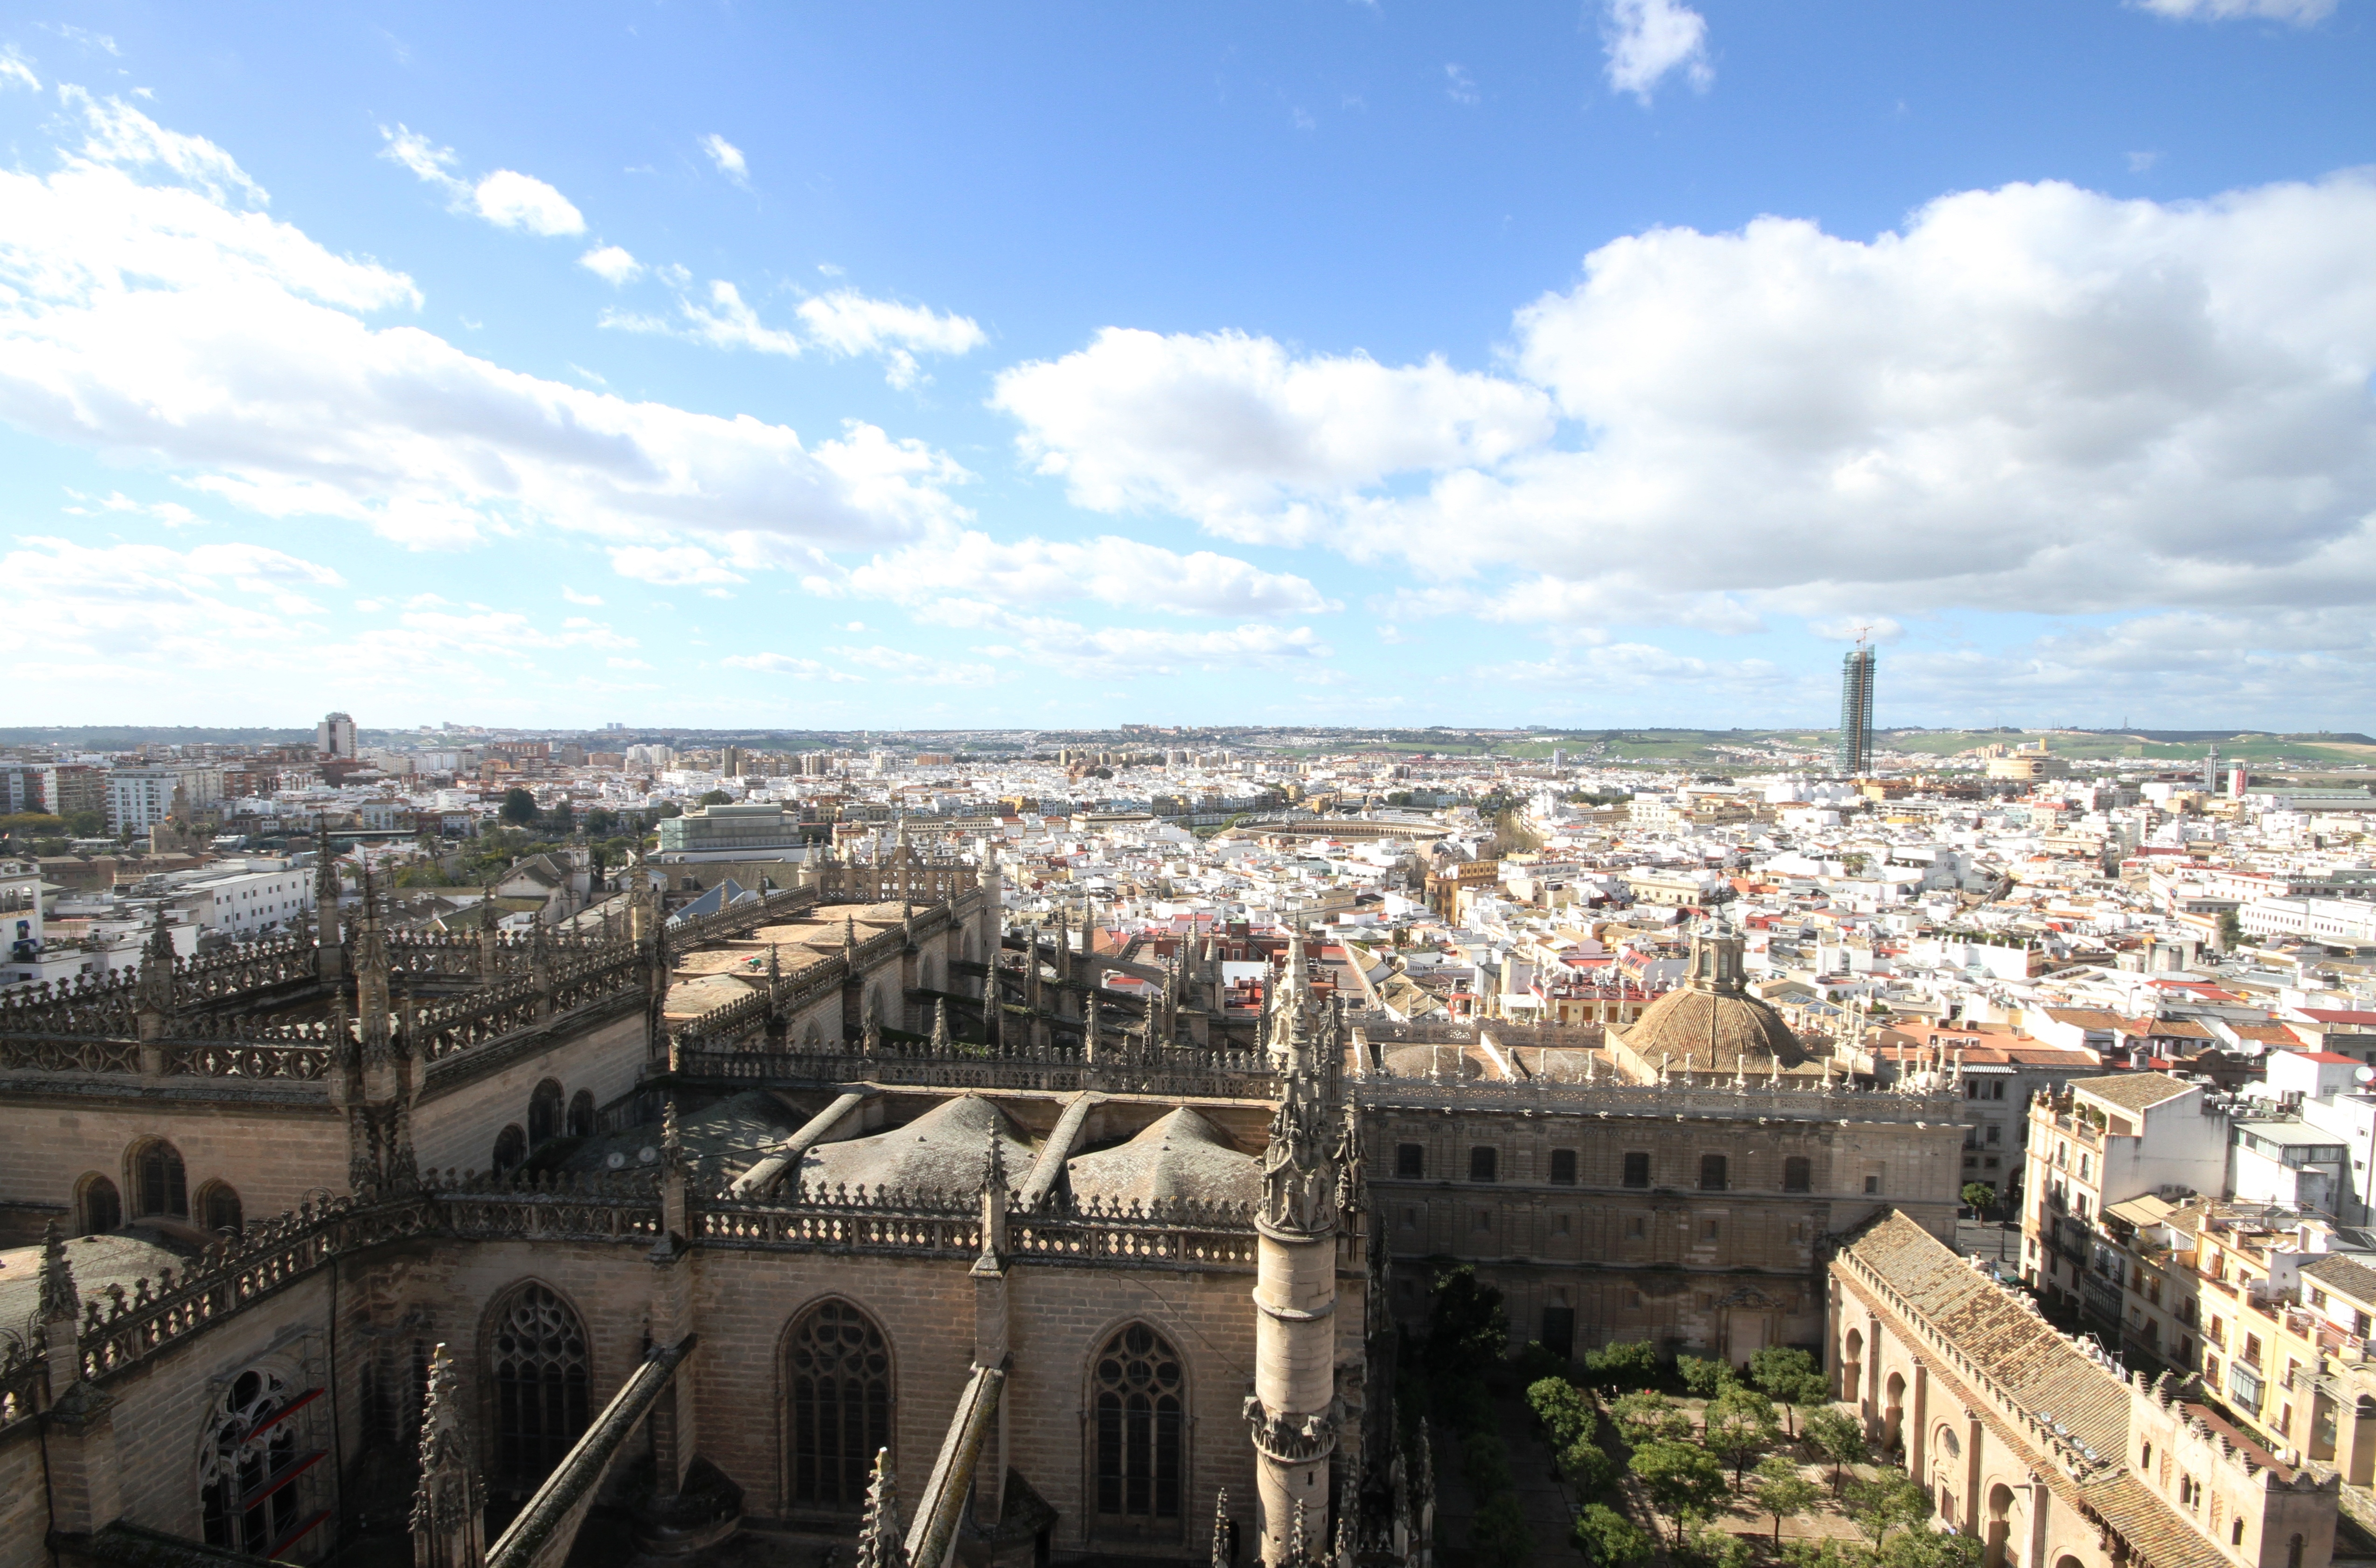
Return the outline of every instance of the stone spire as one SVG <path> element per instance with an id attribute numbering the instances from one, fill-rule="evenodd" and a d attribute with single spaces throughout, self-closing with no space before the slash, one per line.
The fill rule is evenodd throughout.
<path id="1" fill-rule="evenodd" d="M 908 1568 L 906 1552 L 899 1530 L 896 1496 L 886 1447 L 878 1450 L 873 1468 L 853 1568 Z"/>
<path id="2" fill-rule="evenodd" d="M 72 1326 L 81 1316 L 80 1299 L 59 1222 L 53 1218 L 46 1225 L 43 1242 L 43 1254 L 40 1274 L 40 1319 L 45 1324 L 63 1322 Z"/>
<path id="3" fill-rule="evenodd" d="M 980 1265 L 996 1270 L 1006 1250 L 1009 1194 L 1002 1140 L 994 1126 L 988 1135 L 983 1182 L 980 1191 Z"/>
<path id="4" fill-rule="evenodd" d="M 1236 1526 L 1229 1513 L 1229 1492 L 1224 1487 L 1217 1491 L 1208 1568 L 1235 1568 L 1237 1552 Z"/>
<path id="5" fill-rule="evenodd" d="M 1004 1049 L 1004 1010 L 1000 990 L 996 952 L 993 948 L 984 977 L 982 1004 L 984 1038 L 993 1051 Z"/>
<path id="6" fill-rule="evenodd" d="M 151 930 L 144 944 L 141 959 L 135 980 L 135 1007 L 139 1018 L 139 1035 L 142 1039 L 155 1039 L 162 1035 L 175 1010 L 173 978 L 175 956 L 171 932 L 166 923 L 164 905 L 160 902 L 155 912 Z"/>
<path id="7" fill-rule="evenodd" d="M 1087 997 L 1085 1010 L 1084 1028 L 1084 1061 L 1092 1063 L 1099 1062 L 1101 1052 L 1099 999 L 1098 991 L 1093 988 Z"/>
<path id="8" fill-rule="evenodd" d="M 410 1518 L 416 1568 L 481 1568 L 484 1561 L 483 1515 L 485 1499 L 465 1416 L 466 1396 L 446 1346 L 440 1342 L 432 1357 L 422 1417 L 419 1467 L 420 1478 Z"/>
<path id="9" fill-rule="evenodd" d="M 333 849 L 329 840 L 326 816 L 317 814 L 314 833 L 316 864 L 315 891 L 317 931 L 317 973 L 323 980 L 333 980 L 344 975 L 344 958 L 339 912 L 340 885 Z"/>
<path id="10" fill-rule="evenodd" d="M 1097 932 L 1098 929 L 1095 905 L 1085 896 L 1083 901 L 1083 921 L 1080 951 L 1087 980 L 1093 986 L 1097 984 L 1099 975 L 1096 958 Z"/>
<path id="11" fill-rule="evenodd" d="M 1333 1013 L 1314 1026 L 1300 933 L 1292 941 L 1273 1034 L 1274 1049 L 1286 1048 L 1278 1062 L 1278 1098 L 1262 1159 L 1262 1197 L 1257 1218 L 1255 1391 L 1243 1406 L 1256 1455 L 1262 1560 L 1272 1568 L 1307 1561 L 1302 1514 L 1305 1500 L 1323 1496 L 1337 1436 L 1331 1410 L 1336 1401 L 1333 1313 L 1336 1306 L 1339 1171 L 1331 1143 L 1343 1149 L 1348 1137 L 1332 1103 L 1337 1079 L 1327 1054 L 1338 1048 Z"/>
<path id="12" fill-rule="evenodd" d="M 390 963 L 381 925 L 375 892 L 368 863 L 362 867 L 354 961 L 356 1003 L 362 1060 L 367 1066 L 385 1061 L 390 1051 Z"/>
<path id="13" fill-rule="evenodd" d="M 1057 913 L 1054 939 L 1055 968 L 1057 980 L 1061 984 L 1070 981 L 1073 972 L 1073 964 L 1068 924 L 1064 912 L 1060 909 Z"/>
<path id="14" fill-rule="evenodd" d="M 953 1054 L 951 1037 L 948 1025 L 946 1000 L 945 996 L 936 999 L 930 1045 L 930 1049 L 934 1055 L 944 1057 Z"/>

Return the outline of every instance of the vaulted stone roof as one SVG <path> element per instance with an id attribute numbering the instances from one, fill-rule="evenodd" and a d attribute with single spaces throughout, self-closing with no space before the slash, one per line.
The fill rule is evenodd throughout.
<path id="1" fill-rule="evenodd" d="M 1260 1197 L 1259 1162 L 1254 1156 L 1239 1151 L 1230 1139 L 1196 1111 L 1182 1106 L 1151 1124 L 1124 1145 L 1072 1158 L 1066 1168 L 1075 1200 L 1101 1199 L 1109 1204 L 1187 1198 L 1204 1202 L 1252 1203 Z"/>
<path id="2" fill-rule="evenodd" d="M 803 1158 L 796 1178 L 809 1186 L 863 1186 L 946 1195 L 978 1193 L 986 1178 L 989 1141 L 995 1134 L 1001 1145 L 1008 1183 L 1020 1186 L 1033 1161 L 1032 1145 L 995 1104 L 977 1095 L 968 1095 L 941 1103 L 906 1125 L 865 1137 L 818 1145 Z"/>
<path id="3" fill-rule="evenodd" d="M 1787 1070 L 1807 1059 L 1794 1032 L 1773 1006 L 1742 992 L 1728 992 L 1686 985 L 1657 999 L 1621 1033 L 1623 1039 L 1649 1067 L 1669 1064 L 1681 1071 L 1688 1059 L 1693 1071 L 1729 1072 L 1740 1067 L 1752 1072 L 1769 1069 L 1777 1062 Z"/>

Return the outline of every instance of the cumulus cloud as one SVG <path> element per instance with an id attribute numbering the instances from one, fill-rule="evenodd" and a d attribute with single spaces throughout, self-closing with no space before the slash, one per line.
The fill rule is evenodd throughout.
<path id="1" fill-rule="evenodd" d="M 864 677 L 827 666 L 816 659 L 770 652 L 729 656 L 719 661 L 725 667 L 774 674 L 790 675 L 805 679 L 820 679 L 834 683 L 864 683 Z"/>
<path id="2" fill-rule="evenodd" d="M 404 166 L 423 181 L 446 192 L 455 211 L 469 210 L 497 226 L 550 237 L 583 233 L 586 227 L 582 214 L 552 184 L 516 171 L 497 170 L 471 183 L 453 174 L 457 154 L 399 125 L 393 129 L 380 127 L 386 144 L 382 155 Z"/>
<path id="3" fill-rule="evenodd" d="M 0 87 L 18 86 L 38 92 L 42 89 L 42 84 L 30 63 L 14 44 L 0 46 Z"/>
<path id="4" fill-rule="evenodd" d="M 578 264 L 614 286 L 623 286 L 640 276 L 645 269 L 627 250 L 615 244 L 606 244 L 586 252 L 578 259 Z"/>
<path id="5" fill-rule="evenodd" d="M 1630 642 L 1588 647 L 1545 660 L 1510 662 L 1477 668 L 1472 673 L 1477 680 L 1556 686 L 1584 685 L 1597 687 L 1718 683 L 1729 688 L 1775 686 L 1792 678 L 1773 663 L 1764 659 L 1715 660 L 1677 653 L 1646 643 Z"/>
<path id="6" fill-rule="evenodd" d="M 748 580 L 707 549 L 691 543 L 659 546 L 627 546 L 610 551 L 613 567 L 622 576 L 659 586 L 713 586 L 742 583 Z"/>
<path id="7" fill-rule="evenodd" d="M 748 170 L 744 153 L 722 137 L 714 133 L 702 137 L 700 145 L 716 168 L 730 180 L 739 185 L 747 185 Z"/>
<path id="8" fill-rule="evenodd" d="M 1609 0 L 1603 32 L 1607 78 L 1614 90 L 1632 93 L 1646 105 L 1661 80 L 1679 69 L 1695 89 L 1705 90 L 1714 78 L 1705 53 L 1706 22 L 1701 15 L 1677 0 Z"/>
<path id="9" fill-rule="evenodd" d="M 1227 537 L 1301 543 L 1331 525 L 1348 493 L 1403 471 L 1493 463 L 1546 441 L 1555 426 L 1552 402 L 1540 390 L 1502 378 L 1455 371 L 1440 360 L 1391 368 L 1360 354 L 1297 357 L 1277 342 L 1229 331 L 1194 337 L 1109 327 L 1087 348 L 1053 362 L 1029 362 L 1000 374 L 992 402 L 1022 424 L 1019 445 L 1041 473 L 1062 476 L 1075 503 L 1103 512 L 1147 506 L 1178 512 Z"/>
<path id="10" fill-rule="evenodd" d="M 0 170 L 0 418 L 48 438 L 156 461 L 183 471 L 193 488 L 272 517 L 316 516 L 358 521 L 410 545 L 450 545 L 530 522 L 584 529 L 623 544 L 658 545 L 682 536 L 747 535 L 810 545 L 877 550 L 964 518 L 945 492 L 965 474 L 943 455 L 858 422 L 813 444 L 784 426 L 636 401 L 505 370 L 411 325 L 374 326 L 367 317 L 420 305 L 411 279 L 377 263 L 337 255 L 258 209 L 266 196 L 220 148 L 165 130 L 119 101 L 69 96 L 82 138 L 52 174 Z"/>
<path id="11" fill-rule="evenodd" d="M 2208 604 L 2362 603 L 2376 596 L 2376 280 L 2361 259 L 2376 248 L 2376 180 L 2356 173 L 2184 203 L 2125 202 L 2057 183 L 1943 196 L 1870 241 L 1834 236 L 1804 220 L 1763 219 L 1729 234 L 1661 229 L 1611 242 L 1586 257 L 1583 280 L 1517 313 L 1507 376 L 1292 353 L 1267 340 L 1106 332 L 1080 353 L 1008 372 L 995 400 L 1019 421 L 1021 449 L 1089 507 L 1161 507 L 1226 536 L 1277 544 L 1323 539 L 1360 557 L 1400 553 L 1498 619 L 1611 624 L 1663 620 L 1745 631 L 1774 612 L 1811 615 L 1955 606 L 2067 613 Z M 1530 576 L 1501 589 L 1467 587 L 1462 575 L 1516 568 Z"/>
<path id="12" fill-rule="evenodd" d="M 2336 0 L 2131 0 L 2137 7 L 2168 18 L 2184 20 L 2225 20 L 2243 18 L 2272 19 L 2307 26 L 2323 19 L 2334 12 Z"/>
<path id="13" fill-rule="evenodd" d="M 582 234 L 586 227 L 582 215 L 557 189 L 540 180 L 510 170 L 499 170 L 482 178 L 472 190 L 473 204 L 481 216 L 500 227 L 520 230 L 544 236 Z"/>
<path id="14" fill-rule="evenodd" d="M 886 377 L 894 386 L 908 387 L 919 379 L 918 353 L 961 355 L 987 342 L 986 333 L 969 317 L 934 313 L 931 308 L 868 297 L 854 291 L 843 290 L 803 301 L 796 312 L 813 341 L 838 354 L 882 353 L 886 361 Z"/>
<path id="15" fill-rule="evenodd" d="M 1883 615 L 1863 615 L 1851 614 L 1809 622 L 1807 629 L 1816 636 L 1842 642 L 1862 641 L 1876 645 L 1889 645 L 1902 640 L 1906 629 L 1895 619 Z"/>
<path id="16" fill-rule="evenodd" d="M 1323 612 L 1341 609 L 1302 576 L 1267 572 L 1240 559 L 1209 552 L 1180 552 L 1113 535 L 1073 542 L 1032 538 L 1004 544 L 977 530 L 943 534 L 873 559 L 850 572 L 847 587 L 855 593 L 912 604 L 955 593 L 1008 605 L 1045 604 L 1086 597 L 1121 608 L 1203 615 L 1275 617 Z"/>

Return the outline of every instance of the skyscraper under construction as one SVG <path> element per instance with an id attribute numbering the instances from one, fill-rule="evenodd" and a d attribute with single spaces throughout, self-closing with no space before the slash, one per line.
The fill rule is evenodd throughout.
<path id="1" fill-rule="evenodd" d="M 1873 691 L 1877 649 L 1862 643 L 1844 656 L 1841 689 L 1841 705 L 1836 771 L 1849 778 L 1864 777 L 1871 772 Z"/>

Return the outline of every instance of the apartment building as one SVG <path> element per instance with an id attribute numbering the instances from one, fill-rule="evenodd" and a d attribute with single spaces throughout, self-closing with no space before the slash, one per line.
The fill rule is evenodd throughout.
<path id="1" fill-rule="evenodd" d="M 2023 1278 L 2049 1303 L 2075 1309 L 2095 1326 L 2117 1336 L 2123 1319 L 2127 1265 L 2121 1249 L 2101 1223 L 2105 1209 L 2149 1194 L 2167 1197 L 2222 1190 L 2227 1170 L 2228 1124 L 2224 1110 L 2206 1099 L 2204 1087 L 2155 1072 L 2073 1080 L 2061 1094 L 2040 1094 L 2030 1106 L 2024 1204 Z"/>

